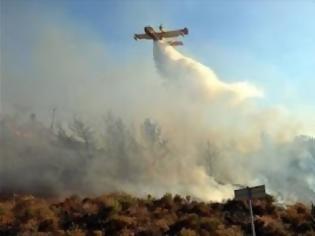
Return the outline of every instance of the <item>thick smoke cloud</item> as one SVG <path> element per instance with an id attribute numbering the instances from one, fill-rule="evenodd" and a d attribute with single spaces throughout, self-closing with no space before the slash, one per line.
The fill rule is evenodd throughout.
<path id="1" fill-rule="evenodd" d="M 261 90 L 245 82 L 227 83 L 217 77 L 211 69 L 163 44 L 153 44 L 153 61 L 135 54 L 130 55 L 127 64 L 117 60 L 117 53 L 108 49 L 106 43 L 79 30 L 74 26 L 61 25 L 50 21 L 37 21 L 39 25 L 35 33 L 31 30 L 34 44 L 24 67 L 15 61 L 21 60 L 20 55 L 6 49 L 6 42 L 10 42 L 8 35 L 1 44 L 5 57 L 2 58 L 5 70 L 1 73 L 5 88 L 4 103 L 6 114 L 2 114 L 0 135 L 0 190 L 7 193 L 22 192 L 60 196 L 76 193 L 87 195 L 113 191 L 126 191 L 138 195 L 148 194 L 159 195 L 169 192 L 188 195 L 205 200 L 221 200 L 233 196 L 233 189 L 241 185 L 266 184 L 268 191 L 286 200 L 299 200 L 308 201 L 315 196 L 314 163 L 314 141 L 310 138 L 295 138 L 299 126 L 276 108 L 260 109 L 255 104 L 255 100 L 263 96 Z M 57 107 L 55 127 L 50 129 L 52 107 Z M 28 118 L 33 111 L 37 116 Z"/>
<path id="2" fill-rule="evenodd" d="M 198 110 L 198 117 L 207 117 L 207 113 L 211 112 L 217 118 L 209 117 L 209 123 L 203 126 L 207 143 L 203 148 L 203 154 L 201 162 L 207 167 L 207 174 L 215 178 L 216 182 L 223 183 L 247 185 L 254 184 L 266 184 L 270 191 L 280 198 L 309 201 L 314 197 L 314 182 L 315 178 L 314 171 L 315 156 L 313 138 L 304 136 L 296 137 L 298 125 L 287 117 L 278 109 L 273 108 L 267 109 L 262 109 L 254 106 L 244 99 L 254 97 L 261 97 L 262 93 L 254 87 L 246 83 L 227 84 L 219 80 L 212 70 L 190 58 L 184 56 L 173 48 L 163 43 L 154 44 L 154 56 L 157 68 L 161 75 L 169 80 L 167 81 L 175 86 L 187 96 L 191 96 L 194 103 L 188 101 L 187 106 L 200 106 Z M 186 117 L 194 121 L 195 113 L 191 114 L 187 113 Z M 198 137 L 204 136 L 201 130 Z"/>
<path id="3" fill-rule="evenodd" d="M 166 44 L 162 43 L 154 43 L 154 57 L 158 70 L 162 75 L 177 81 L 178 84 L 185 88 L 189 88 L 190 93 L 186 94 L 193 97 L 196 96 L 208 100 L 214 99 L 219 97 L 227 99 L 226 97 L 235 100 L 231 102 L 238 102 L 250 97 L 260 97 L 264 94 L 261 91 L 245 82 L 233 83 L 228 84 L 218 79 L 214 72 L 209 68 L 190 58 L 182 55 L 172 47 L 170 47 Z"/>
<path id="4" fill-rule="evenodd" d="M 104 131 L 102 137 L 98 141 L 98 148 L 93 140 L 93 131 L 77 118 L 72 122 L 68 131 L 60 127 L 56 134 L 36 120 L 32 119 L 25 123 L 20 124 L 16 118 L 6 117 L 1 121 L 1 148 L 2 152 L 1 159 L 1 177 L 2 181 L 0 187 L 2 193 L 32 193 L 47 196 L 62 196 L 75 193 L 86 195 L 93 194 L 100 194 L 105 191 L 125 191 L 140 195 L 147 194 L 161 195 L 166 192 L 188 194 L 201 199 L 218 200 L 228 196 L 230 190 L 225 186 L 221 186 L 214 181 L 212 177 L 208 176 L 201 165 L 197 165 L 194 158 L 182 156 L 180 161 L 177 151 L 173 150 L 167 139 L 162 134 L 161 127 L 151 119 L 146 119 L 139 129 L 139 136 L 136 135 L 134 130 L 126 126 L 123 121 L 109 113 L 104 119 Z"/>

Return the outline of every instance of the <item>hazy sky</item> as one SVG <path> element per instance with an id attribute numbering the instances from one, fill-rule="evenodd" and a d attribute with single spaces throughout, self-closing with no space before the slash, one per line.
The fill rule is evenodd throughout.
<path id="1" fill-rule="evenodd" d="M 246 80 L 265 90 L 265 97 L 262 104 L 283 104 L 290 110 L 300 114 L 314 114 L 315 110 L 314 76 L 315 60 L 315 1 L 284 1 L 185 1 L 108 1 L 95 0 L 87 1 L 76 0 L 58 1 L 43 1 L 1 0 L 1 59 L 4 63 L 2 70 L 9 66 L 21 66 L 27 68 L 28 59 L 36 42 L 34 39 L 42 20 L 49 17 L 59 24 L 72 25 L 100 41 L 106 42 L 106 49 L 115 53 L 113 60 L 127 62 L 138 57 L 152 59 L 151 48 L 151 43 L 147 41 L 141 41 L 135 42 L 132 37 L 134 33 L 141 33 L 146 25 L 157 26 L 162 23 L 166 28 L 189 27 L 190 34 L 183 39 L 185 46 L 179 50 L 212 68 L 224 81 L 235 81 Z"/>

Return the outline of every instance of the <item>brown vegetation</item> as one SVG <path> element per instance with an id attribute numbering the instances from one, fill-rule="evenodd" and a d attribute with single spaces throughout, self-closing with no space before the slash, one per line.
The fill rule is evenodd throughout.
<path id="1" fill-rule="evenodd" d="M 104 195 L 94 198 L 81 198 L 77 196 L 70 197 L 61 202 L 36 198 L 32 196 L 16 196 L 0 200 L 0 235 L 14 235 L 18 234 L 27 235 L 180 235 L 184 236 L 205 235 L 245 235 L 250 233 L 249 209 L 247 203 L 231 200 L 224 203 L 209 203 L 193 201 L 188 197 L 174 196 L 167 194 L 159 199 L 155 199 L 150 196 L 146 198 L 136 198 L 129 195 L 116 193 Z M 315 235 L 315 227 L 314 214 L 304 205 L 300 203 L 284 207 L 275 205 L 271 196 L 265 199 L 255 201 L 253 205 L 257 235 Z"/>

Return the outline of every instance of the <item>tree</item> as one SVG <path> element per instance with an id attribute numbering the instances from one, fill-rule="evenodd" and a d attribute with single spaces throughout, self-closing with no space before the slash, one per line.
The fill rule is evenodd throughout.
<path id="1" fill-rule="evenodd" d="M 92 157 L 91 149 L 93 148 L 93 133 L 90 127 L 88 126 L 79 119 L 78 118 L 74 118 L 73 122 L 69 125 L 70 130 L 71 130 L 76 138 L 78 138 L 84 142 L 87 155 L 89 156 L 87 157 Z"/>

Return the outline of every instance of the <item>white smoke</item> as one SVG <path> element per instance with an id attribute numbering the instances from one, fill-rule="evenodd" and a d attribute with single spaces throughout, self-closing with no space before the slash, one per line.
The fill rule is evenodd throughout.
<path id="1" fill-rule="evenodd" d="M 188 57 L 184 56 L 172 47 L 163 42 L 156 42 L 154 45 L 154 58 L 159 72 L 167 77 L 177 81 L 181 86 L 189 88 L 190 94 L 186 94 L 188 95 L 201 97 L 209 102 L 219 97 L 229 97 L 230 102 L 240 102 L 246 98 L 255 97 L 263 97 L 263 92 L 255 87 L 245 82 L 230 83 L 226 83 L 218 79 L 215 73 L 211 69 L 200 63 Z"/>
<path id="2" fill-rule="evenodd" d="M 185 102 L 187 106 L 192 106 L 185 111 L 194 111 L 191 113 L 182 114 L 183 119 L 202 127 L 202 130 L 192 126 L 187 126 L 191 129 L 191 133 L 198 132 L 197 136 L 191 136 L 191 142 L 201 137 L 208 140 L 210 144 L 202 161 L 204 167 L 210 167 L 206 174 L 212 176 L 220 183 L 248 185 L 259 184 L 266 184 L 269 191 L 278 197 L 287 200 L 299 200 L 308 201 L 315 197 L 315 171 L 315 156 L 313 139 L 307 138 L 302 142 L 296 137 L 299 126 L 296 122 L 290 120 L 278 109 L 273 108 L 267 109 L 260 109 L 251 105 L 246 99 L 262 97 L 262 91 L 245 82 L 237 83 L 227 83 L 220 81 L 212 70 L 196 61 L 181 54 L 172 47 L 162 43 L 154 43 L 154 57 L 159 73 L 168 80 L 166 84 L 176 87 L 176 95 L 173 99 L 182 100 L 181 95 L 189 97 Z M 194 117 L 207 117 L 209 122 L 195 122 Z M 211 117 L 207 116 L 210 112 Z M 203 191 L 207 192 L 206 187 Z"/>

